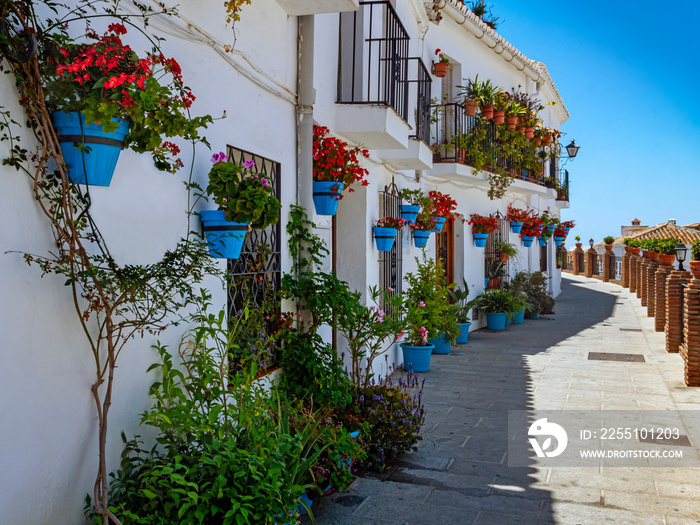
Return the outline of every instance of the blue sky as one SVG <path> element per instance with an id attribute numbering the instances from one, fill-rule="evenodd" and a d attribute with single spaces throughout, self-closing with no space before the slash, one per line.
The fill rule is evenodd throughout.
<path id="1" fill-rule="evenodd" d="M 566 165 L 571 177 L 570 209 L 562 211 L 563 219 L 576 219 L 577 225 L 570 236 L 579 235 L 585 241 L 592 237 L 598 242 L 606 235 L 619 236 L 620 227 L 636 217 L 650 226 L 675 218 L 679 224 L 700 222 L 700 169 L 697 155 L 700 150 L 700 102 L 694 100 L 700 89 L 700 77 L 696 55 L 698 42 L 696 22 L 700 17 L 700 2 L 682 1 L 660 12 L 658 2 L 641 1 L 609 2 L 558 2 L 534 0 L 493 0 L 492 13 L 500 18 L 499 33 L 529 58 L 545 63 L 571 115 L 563 126 L 565 145 L 573 138 L 581 147 L 577 158 Z M 571 236 L 566 246 L 574 245 Z"/>

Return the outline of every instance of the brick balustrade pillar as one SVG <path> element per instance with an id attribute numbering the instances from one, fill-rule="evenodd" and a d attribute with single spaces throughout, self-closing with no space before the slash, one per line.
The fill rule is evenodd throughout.
<path id="1" fill-rule="evenodd" d="M 681 303 L 683 295 L 682 285 L 686 283 L 690 280 L 691 276 L 690 272 L 683 272 L 676 270 L 672 270 L 668 276 L 666 290 L 666 324 L 665 328 L 666 340 L 666 351 L 672 353 L 678 353 L 682 340 L 683 321 L 682 316 L 683 305 Z"/>
<path id="2" fill-rule="evenodd" d="M 611 274 L 611 270 L 610 272 L 611 265 L 615 258 L 615 254 L 614 254 L 611 249 L 606 249 L 603 255 L 603 266 L 602 277 L 604 282 L 608 282 L 616 276 Z"/>
<path id="3" fill-rule="evenodd" d="M 626 250 L 622 257 L 622 286 L 626 288 L 630 288 L 630 261 L 632 254 Z"/>
<path id="4" fill-rule="evenodd" d="M 700 279 L 690 279 L 684 294 L 684 323 L 685 338 L 684 342 L 680 349 L 680 352 L 684 360 L 684 374 L 685 384 L 690 387 L 700 387 Z"/>
<path id="5" fill-rule="evenodd" d="M 582 243 L 576 243 L 576 247 L 573 252 L 573 266 L 572 270 L 574 275 L 579 275 L 582 271 L 581 264 L 583 252 L 582 247 L 581 249 Z"/>
<path id="6" fill-rule="evenodd" d="M 642 274 L 642 263 L 644 259 L 642 256 L 638 257 L 635 265 L 636 269 L 636 296 L 641 299 L 642 289 L 642 281 L 643 283 Z"/>
<path id="7" fill-rule="evenodd" d="M 650 259 L 645 258 L 642 260 L 640 273 L 638 276 L 638 285 L 639 295 L 641 302 L 641 306 L 646 307 L 648 303 L 648 271 Z"/>
<path id="8" fill-rule="evenodd" d="M 636 293 L 637 285 L 637 261 L 640 257 L 638 255 L 631 253 L 629 261 L 629 289 L 631 293 Z"/>
<path id="9" fill-rule="evenodd" d="M 586 260 L 586 277 L 591 278 L 593 274 L 593 268 L 595 263 L 595 259 L 597 256 L 597 252 L 594 248 L 590 248 L 585 252 Z"/>
<path id="10" fill-rule="evenodd" d="M 662 265 L 657 269 L 656 276 L 655 318 L 655 331 L 662 332 L 665 330 L 666 320 L 666 297 L 667 279 L 673 269 L 673 266 Z"/>
<path id="11" fill-rule="evenodd" d="M 661 264 L 657 261 L 650 261 L 647 270 L 647 317 L 654 317 L 655 313 L 656 287 L 656 273 Z"/>

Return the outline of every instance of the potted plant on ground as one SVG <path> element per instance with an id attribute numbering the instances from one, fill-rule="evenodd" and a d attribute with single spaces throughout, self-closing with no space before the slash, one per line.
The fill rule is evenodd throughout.
<path id="1" fill-rule="evenodd" d="M 401 190 L 401 199 L 408 202 L 408 204 L 402 204 L 401 211 L 402 218 L 406 220 L 409 225 L 414 222 L 418 214 L 421 210 L 429 205 L 430 201 L 428 197 L 419 189 L 412 190 L 405 188 Z"/>
<path id="2" fill-rule="evenodd" d="M 336 215 L 338 202 L 342 197 L 342 191 L 353 192 L 352 183 L 359 182 L 363 186 L 369 185 L 369 181 L 365 178 L 369 171 L 360 165 L 360 157 L 369 158 L 369 150 L 356 147 L 349 147 L 347 143 L 330 135 L 330 131 L 327 127 L 314 125 L 313 156 L 313 200 L 317 215 Z"/>
<path id="3" fill-rule="evenodd" d="M 206 192 L 218 206 L 218 210 L 204 210 L 200 212 L 203 227 L 209 246 L 210 255 L 217 258 L 238 259 L 249 226 L 256 229 L 263 229 L 279 220 L 280 202 L 273 194 L 270 181 L 263 175 L 257 173 L 252 169 L 255 163 L 251 160 L 246 161 L 243 167 L 228 161 L 225 152 L 213 154 L 211 159 L 214 164 L 209 173 L 209 181 Z"/>
<path id="4" fill-rule="evenodd" d="M 406 223 L 406 220 L 402 218 L 388 217 L 384 216 L 382 219 L 376 220 L 373 228 L 373 232 L 378 251 L 391 251 L 395 241 L 397 233 L 401 230 Z"/>
<path id="5" fill-rule="evenodd" d="M 477 305 L 479 301 L 478 297 L 468 301 L 469 289 L 465 279 L 463 279 L 463 288 L 461 289 L 456 287 L 448 293 L 455 309 L 455 316 L 460 330 L 460 334 L 457 338 L 456 343 L 461 344 L 468 343 L 468 336 L 471 323 L 471 309 Z"/>
<path id="6" fill-rule="evenodd" d="M 678 238 L 663 238 L 658 241 L 657 246 L 657 250 L 659 254 L 659 260 L 661 264 L 670 266 L 674 264 L 676 258 L 675 253 L 675 249 L 677 245 L 680 241 Z"/>
<path id="7" fill-rule="evenodd" d="M 612 236 L 605 236 L 603 240 L 605 247 L 606 250 L 612 250 L 613 245 L 615 238 Z"/>
<path id="8" fill-rule="evenodd" d="M 502 277 L 505 275 L 505 262 L 498 260 L 485 260 L 485 288 L 490 289 L 494 289 L 500 287 Z"/>
<path id="9" fill-rule="evenodd" d="M 435 230 L 436 226 L 435 220 L 425 213 L 419 213 L 415 221 L 408 225 L 411 229 L 414 241 L 414 246 L 418 248 L 424 248 L 426 245 L 431 232 Z"/>
<path id="10" fill-rule="evenodd" d="M 448 194 L 444 194 L 437 191 L 433 190 L 428 193 L 428 205 L 425 211 L 436 221 L 436 227 L 435 232 L 438 233 L 441 231 L 444 224 L 447 220 L 454 221 L 455 216 L 454 211 L 457 206 L 457 202 Z"/>
<path id="11" fill-rule="evenodd" d="M 691 260 L 689 263 L 691 272 L 696 279 L 700 279 L 700 240 L 697 240 L 692 243 L 690 250 L 691 254 Z"/>
<path id="12" fill-rule="evenodd" d="M 485 216 L 475 213 L 470 215 L 470 219 L 468 224 L 472 226 L 472 230 L 475 244 L 478 247 L 485 247 L 486 240 L 491 232 L 500 229 L 497 218 L 490 216 Z"/>
<path id="13" fill-rule="evenodd" d="M 482 294 L 479 298 L 479 307 L 481 312 L 485 314 L 487 323 L 487 328 L 491 330 L 500 331 L 505 329 L 506 322 L 506 318 L 513 315 L 516 309 L 516 305 L 510 292 L 504 289 L 496 289 Z"/>
<path id="14" fill-rule="evenodd" d="M 510 257 L 517 259 L 519 253 L 517 247 L 513 244 L 506 241 L 498 241 L 496 248 L 500 252 L 499 259 L 503 262 L 507 262 Z"/>
<path id="15" fill-rule="evenodd" d="M 528 211 L 515 207 L 511 204 L 509 204 L 507 209 L 506 218 L 510 223 L 511 229 L 513 233 L 519 234 L 524 223 L 528 217 Z"/>
<path id="16" fill-rule="evenodd" d="M 91 43 L 66 43 L 52 56 L 53 64 L 46 71 L 45 101 L 52 112 L 52 119 L 59 136 L 60 147 L 72 182 L 103 186 L 109 186 L 121 149 L 128 148 L 139 153 L 150 151 L 157 169 L 173 173 L 184 164 L 177 156 L 180 150 L 173 142 L 162 141 L 162 137 L 179 137 L 190 140 L 199 138 L 199 129 L 212 122 L 211 116 L 191 117 L 187 114 L 195 98 L 183 82 L 180 67 L 174 59 L 158 54 L 149 54 L 142 59 L 127 45 L 123 44 L 121 38 L 127 31 L 124 25 L 114 22 L 108 26 L 108 30 L 101 38 L 91 29 L 86 34 Z"/>
<path id="17" fill-rule="evenodd" d="M 446 76 L 449 65 L 449 59 L 442 53 L 440 48 L 435 50 L 435 55 L 438 55 L 439 61 L 434 63 L 434 68 L 435 76 L 441 78 Z"/>

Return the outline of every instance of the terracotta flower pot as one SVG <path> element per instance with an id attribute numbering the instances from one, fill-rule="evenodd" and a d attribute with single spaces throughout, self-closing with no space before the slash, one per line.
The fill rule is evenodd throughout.
<path id="1" fill-rule="evenodd" d="M 653 261 L 658 261 L 659 259 L 659 255 L 657 252 L 653 251 L 649 251 L 649 256 L 648 258 Z"/>
<path id="2" fill-rule="evenodd" d="M 534 128 L 532 127 L 527 127 L 525 130 L 525 138 L 529 140 L 533 139 L 534 137 Z"/>
<path id="3" fill-rule="evenodd" d="M 509 116 L 505 118 L 507 125 L 507 129 L 510 130 L 515 130 L 517 126 L 517 117 L 515 116 Z"/>
<path id="4" fill-rule="evenodd" d="M 503 262 L 507 262 L 509 258 L 509 255 L 505 253 L 501 252 L 500 251 L 499 260 Z"/>
<path id="5" fill-rule="evenodd" d="M 497 126 L 498 125 L 504 124 L 505 120 L 505 111 L 494 111 L 493 116 L 494 122 Z"/>
<path id="6" fill-rule="evenodd" d="M 434 65 L 435 76 L 441 78 L 446 76 L 449 65 L 448 63 L 442 62 L 436 62 Z"/>
<path id="7" fill-rule="evenodd" d="M 605 244 L 604 247 L 605 245 L 605 250 L 610 251 L 612 250 L 613 245 L 611 244 Z"/>
<path id="8" fill-rule="evenodd" d="M 545 135 L 543 139 L 543 145 L 546 146 L 550 144 L 552 139 L 552 136 L 550 135 Z"/>
<path id="9" fill-rule="evenodd" d="M 523 133 L 524 133 L 526 129 L 525 126 L 520 126 L 519 124 L 516 128 L 517 131 Z"/>
<path id="10" fill-rule="evenodd" d="M 659 260 L 662 265 L 666 265 L 669 266 L 674 264 L 675 260 L 675 254 L 659 254 Z"/>
<path id="11" fill-rule="evenodd" d="M 624 248 L 626 253 L 631 253 L 633 250 L 634 249 L 630 246 L 625 246 Z"/>
<path id="12" fill-rule="evenodd" d="M 465 111 L 467 116 L 471 116 L 472 117 L 476 115 L 478 107 L 478 103 L 474 100 L 466 100 L 465 103 Z"/>
<path id="13" fill-rule="evenodd" d="M 641 252 L 641 248 L 639 247 L 633 247 L 632 249 L 632 253 L 635 255 L 640 255 Z"/>
<path id="14" fill-rule="evenodd" d="M 694 260 L 689 262 L 690 270 L 696 279 L 700 279 L 700 261 L 694 261 Z"/>
<path id="15" fill-rule="evenodd" d="M 575 243 L 575 245 L 577 248 L 581 248 L 582 247 L 582 243 Z"/>
<path id="16" fill-rule="evenodd" d="M 495 106 L 491 105 L 490 106 L 486 106 L 482 107 L 482 117 L 488 120 L 492 119 L 494 115 L 494 107 Z"/>
<path id="17" fill-rule="evenodd" d="M 541 138 L 538 137 L 533 140 L 533 144 L 536 146 L 540 146 L 542 142 Z"/>

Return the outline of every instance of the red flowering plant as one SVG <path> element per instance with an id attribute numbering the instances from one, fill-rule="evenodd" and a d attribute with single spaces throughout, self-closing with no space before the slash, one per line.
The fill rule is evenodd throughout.
<path id="1" fill-rule="evenodd" d="M 113 22 L 102 37 L 90 29 L 87 34 L 88 43 L 77 43 L 66 36 L 61 41 L 52 58 L 47 64 L 45 74 L 47 81 L 45 90 L 47 106 L 53 111 L 82 112 L 87 123 L 99 123 L 105 132 L 115 131 L 119 124 L 112 118 L 129 120 L 130 131 L 124 146 L 140 153 L 150 150 L 156 167 L 163 171 L 174 172 L 184 164 L 177 156 L 180 150 L 177 145 L 162 138 L 180 137 L 189 140 L 201 139 L 198 128 L 205 128 L 212 120 L 211 116 L 190 117 L 188 112 L 196 96 L 184 85 L 180 65 L 172 58 L 167 58 L 159 53 L 149 53 L 142 59 L 120 38 L 128 32 L 123 24 Z"/>
<path id="2" fill-rule="evenodd" d="M 520 234 L 521 237 L 538 237 L 541 235 L 543 228 L 543 224 L 540 218 L 534 211 L 530 211 L 524 219 L 523 225 Z"/>
<path id="3" fill-rule="evenodd" d="M 561 227 L 571 229 L 575 227 L 575 221 L 573 220 L 569 220 L 571 221 L 565 221 L 561 222 Z"/>
<path id="4" fill-rule="evenodd" d="M 505 219 L 511 222 L 518 222 L 524 224 L 529 216 L 527 210 L 525 210 L 515 207 L 511 204 L 509 204 L 507 209 L 507 213 Z"/>
<path id="5" fill-rule="evenodd" d="M 419 230 L 430 231 L 436 229 L 436 221 L 429 215 L 423 212 L 418 214 L 416 220 L 412 223 L 408 224 L 411 230 Z"/>
<path id="6" fill-rule="evenodd" d="M 369 150 L 356 147 L 349 147 L 347 143 L 335 137 L 331 136 L 328 127 L 314 125 L 313 156 L 314 161 L 313 174 L 313 181 L 334 181 L 344 183 L 344 188 L 351 192 L 355 191 L 349 186 L 358 181 L 362 186 L 369 186 L 369 181 L 365 178 L 368 174 L 368 170 L 360 166 L 360 157 L 369 158 Z"/>
<path id="7" fill-rule="evenodd" d="M 429 198 L 429 210 L 425 210 L 431 215 L 441 217 L 454 222 L 455 216 L 454 211 L 457 206 L 457 202 L 448 194 L 444 194 L 434 190 L 429 192 L 428 196 Z"/>
<path id="8" fill-rule="evenodd" d="M 472 225 L 472 233 L 489 234 L 494 231 L 500 229 L 497 218 L 492 216 L 484 216 L 475 213 L 470 215 L 470 220 L 467 224 Z"/>
<path id="9" fill-rule="evenodd" d="M 382 218 L 375 221 L 375 227 L 388 228 L 392 228 L 400 230 L 408 223 L 404 218 L 388 217 L 386 216 Z"/>

